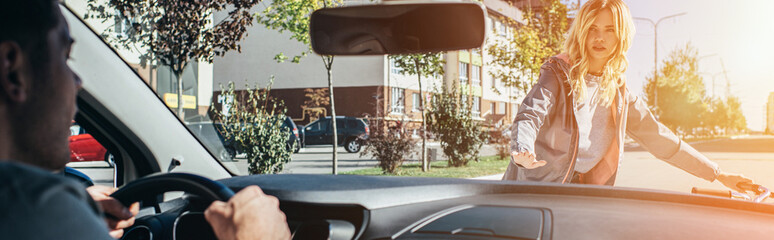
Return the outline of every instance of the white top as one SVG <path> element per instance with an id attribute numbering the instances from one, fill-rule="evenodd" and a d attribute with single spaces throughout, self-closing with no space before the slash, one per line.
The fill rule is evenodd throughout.
<path id="1" fill-rule="evenodd" d="M 575 114 L 579 132 L 578 153 L 576 161 L 575 170 L 582 173 L 586 173 L 598 163 L 603 157 L 610 146 L 615 136 L 615 131 L 612 119 L 610 108 L 602 105 L 599 100 L 599 87 L 598 85 L 599 77 L 589 74 L 586 75 L 587 96 L 582 103 L 575 103 Z"/>

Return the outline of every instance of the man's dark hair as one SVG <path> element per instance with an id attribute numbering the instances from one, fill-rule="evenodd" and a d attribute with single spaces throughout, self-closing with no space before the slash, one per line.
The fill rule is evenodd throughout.
<path id="1" fill-rule="evenodd" d="M 23 51 L 27 53 L 33 66 L 40 66 L 48 60 L 46 52 L 49 49 L 47 45 L 47 33 L 58 25 L 58 18 L 54 11 L 59 11 L 53 0 L 0 0 L 0 42 L 7 41 L 13 41 L 19 44 Z"/>

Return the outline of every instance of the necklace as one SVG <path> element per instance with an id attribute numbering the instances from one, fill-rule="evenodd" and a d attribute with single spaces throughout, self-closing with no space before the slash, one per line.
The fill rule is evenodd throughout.
<path id="1" fill-rule="evenodd" d="M 587 73 L 586 79 L 587 77 L 587 82 L 598 82 L 600 80 L 601 76 L 594 75 L 590 73 L 588 75 Z"/>

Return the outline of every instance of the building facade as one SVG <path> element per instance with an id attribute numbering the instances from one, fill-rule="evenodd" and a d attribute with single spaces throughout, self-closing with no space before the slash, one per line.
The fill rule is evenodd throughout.
<path id="1" fill-rule="evenodd" d="M 431 94 L 443 87 L 456 86 L 469 98 L 472 116 L 494 127 L 510 123 L 515 115 L 520 99 L 516 99 L 514 91 L 489 75 L 488 57 L 485 46 L 481 48 L 449 52 L 444 54 L 445 63 L 443 76 L 422 77 L 422 89 L 426 96 L 420 96 L 419 86 L 416 75 L 403 75 L 388 56 L 335 56 L 332 66 L 335 108 L 338 116 L 367 117 L 383 117 L 388 120 L 408 122 L 408 128 L 417 128 L 421 118 L 420 98 L 430 99 Z M 289 56 L 297 55 L 309 48 L 304 44 L 290 40 L 290 34 L 268 29 L 259 24 L 255 24 L 248 29 L 248 35 L 241 43 L 241 53 L 231 52 L 224 57 L 216 59 L 213 65 L 213 91 L 217 92 L 230 82 L 234 82 L 238 89 L 248 84 L 253 87 L 266 87 L 273 76 L 271 96 L 283 100 L 288 109 L 288 115 L 301 124 L 308 123 L 310 119 L 302 106 L 306 100 L 305 89 L 328 88 L 327 72 L 321 57 L 311 54 L 301 59 L 299 63 L 278 63 L 273 57 L 279 53 Z M 508 18 L 521 21 L 521 11 L 507 2 L 499 0 L 484 0 L 490 17 L 487 23 L 488 39 L 507 38 L 514 26 L 508 26 L 502 18 Z M 330 114 L 330 106 L 325 113 Z"/>
<path id="2" fill-rule="evenodd" d="M 768 98 L 768 100 L 766 106 L 766 121 L 765 132 L 768 134 L 774 134 L 774 92 L 771 92 Z"/>

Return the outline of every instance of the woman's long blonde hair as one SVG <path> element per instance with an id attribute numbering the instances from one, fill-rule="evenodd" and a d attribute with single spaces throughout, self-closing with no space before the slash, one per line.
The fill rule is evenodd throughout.
<path id="1" fill-rule="evenodd" d="M 569 79 L 577 102 L 582 102 L 586 97 L 586 82 L 585 77 L 589 70 L 588 52 L 585 46 L 589 30 L 594 21 L 601 11 L 610 9 L 614 19 L 614 30 L 618 38 L 617 46 L 604 66 L 599 83 L 599 101 L 605 106 L 610 106 L 615 98 L 617 89 L 625 83 L 624 73 L 629 65 L 626 54 L 631 45 L 635 30 L 632 17 L 626 4 L 621 0 L 590 0 L 582 6 L 569 30 L 569 34 L 564 44 L 564 51 L 569 55 L 570 65 Z"/>

